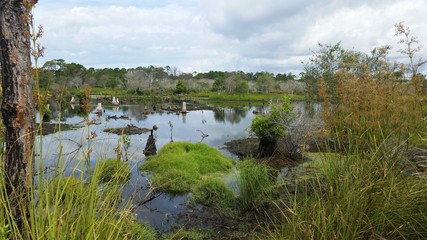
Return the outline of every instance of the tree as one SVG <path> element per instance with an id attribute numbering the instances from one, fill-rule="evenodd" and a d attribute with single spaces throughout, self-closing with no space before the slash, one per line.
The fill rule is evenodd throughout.
<path id="1" fill-rule="evenodd" d="M 219 93 L 223 91 L 224 89 L 225 91 L 225 78 L 221 76 L 219 76 L 215 78 L 212 88 L 212 91 L 217 91 Z"/>
<path id="2" fill-rule="evenodd" d="M 279 104 L 272 105 L 270 112 L 266 114 L 257 115 L 253 120 L 249 128 L 251 132 L 255 134 L 260 140 L 258 151 L 258 157 L 264 157 L 273 156 L 276 149 L 278 140 L 280 137 L 284 137 L 287 129 L 294 117 L 293 111 L 293 107 L 291 103 L 290 98 L 284 97 L 282 102 Z"/>
<path id="3" fill-rule="evenodd" d="M 273 89 L 274 85 L 274 78 L 273 74 L 269 73 L 262 73 L 257 77 L 256 82 L 256 88 L 258 92 L 267 93 L 271 91 Z"/>
<path id="4" fill-rule="evenodd" d="M 177 82 L 176 87 L 174 92 L 177 94 L 185 93 L 187 92 L 187 88 L 186 88 L 183 80 L 181 79 L 180 78 Z"/>
<path id="5" fill-rule="evenodd" d="M 24 0 L 4 0 L 0 2 L 0 43 L 2 74 L 3 80 L 2 84 L 3 92 L 3 100 L 1 108 L 3 120 L 6 132 L 5 143 L 6 143 L 4 159 L 2 169 L 4 169 L 6 194 L 8 195 L 10 208 L 13 219 L 18 229 L 23 229 L 24 222 L 27 217 L 28 211 L 28 205 L 27 201 L 28 194 L 28 190 L 31 184 L 29 175 L 32 169 L 34 137 L 36 128 L 35 123 L 35 115 L 32 90 L 33 81 L 30 71 L 31 67 L 30 52 L 30 31 L 29 22 L 31 10 L 36 1 Z"/>

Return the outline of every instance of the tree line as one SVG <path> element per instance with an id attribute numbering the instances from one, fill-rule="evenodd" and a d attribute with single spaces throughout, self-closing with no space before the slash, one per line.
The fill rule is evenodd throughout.
<path id="1" fill-rule="evenodd" d="M 80 88 L 85 85 L 102 88 L 113 89 L 126 89 L 134 93 L 155 92 L 161 91 L 165 89 L 171 89 L 176 93 L 185 93 L 191 91 L 205 90 L 229 93 L 261 92 L 268 93 L 279 87 L 281 83 L 298 80 L 297 76 L 290 72 L 275 74 L 267 72 L 246 73 L 242 71 L 211 71 L 203 73 L 183 73 L 176 67 L 164 66 L 166 67 L 159 67 L 151 65 L 146 67 L 141 66 L 134 68 L 106 68 L 98 69 L 92 68 L 87 68 L 78 63 L 68 63 L 62 59 L 53 59 L 55 60 L 46 61 L 40 69 L 40 87 L 54 89 L 60 86 L 64 86 L 68 88 Z"/>

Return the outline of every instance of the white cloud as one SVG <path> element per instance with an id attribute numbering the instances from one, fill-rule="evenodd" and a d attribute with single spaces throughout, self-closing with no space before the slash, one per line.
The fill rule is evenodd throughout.
<path id="1" fill-rule="evenodd" d="M 41 42 L 47 47 L 45 60 L 61 58 L 67 61 L 80 63 L 87 67 L 131 67 L 152 65 L 161 66 L 176 66 L 186 72 L 217 70 L 235 70 L 284 72 L 293 71 L 297 75 L 302 69 L 301 61 L 306 59 L 317 46 L 317 43 L 335 43 L 341 40 L 344 47 L 364 51 L 368 51 L 375 47 L 386 44 L 393 45 L 392 58 L 398 57 L 396 42 L 393 25 L 401 20 L 412 29 L 413 34 L 426 44 L 427 40 L 427 23 L 423 21 L 427 6 L 426 0 L 374 0 L 318 1 L 306 0 L 292 1 L 270 0 L 218 0 L 140 1 L 87 1 L 79 0 L 57 1 L 47 0 L 38 2 L 35 14 L 37 22 L 45 26 L 45 34 Z M 426 58 L 427 52 L 424 48 L 420 56 Z"/>

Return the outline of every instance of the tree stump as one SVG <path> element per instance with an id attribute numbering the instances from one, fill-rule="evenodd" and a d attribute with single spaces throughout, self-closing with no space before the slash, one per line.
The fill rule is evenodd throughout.
<path id="1" fill-rule="evenodd" d="M 155 143 L 154 135 L 153 134 L 153 130 L 151 130 L 151 132 L 147 140 L 147 142 L 145 148 L 143 152 L 145 156 L 149 156 L 154 155 L 156 154 L 157 150 Z"/>

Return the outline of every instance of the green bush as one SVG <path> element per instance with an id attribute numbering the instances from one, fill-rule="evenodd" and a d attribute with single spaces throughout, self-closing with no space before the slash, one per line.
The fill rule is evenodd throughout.
<path id="1" fill-rule="evenodd" d="M 150 157 L 145 163 L 140 166 L 140 171 L 149 171 L 153 174 L 151 178 L 152 182 L 160 189 L 168 192 L 177 193 L 188 192 L 193 184 L 195 184 L 203 175 L 207 175 L 215 173 L 224 173 L 229 171 L 233 166 L 232 162 L 221 154 L 218 150 L 203 143 L 174 142 L 166 145 L 159 151 L 157 155 Z"/>

